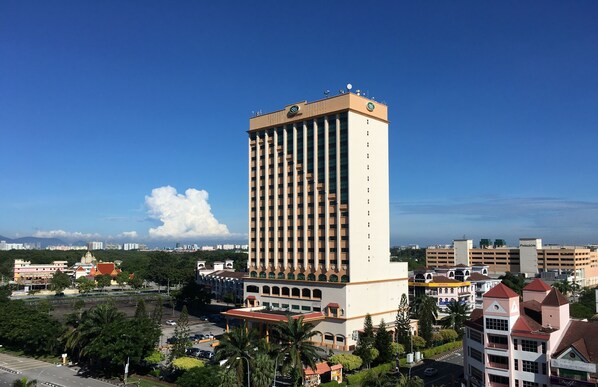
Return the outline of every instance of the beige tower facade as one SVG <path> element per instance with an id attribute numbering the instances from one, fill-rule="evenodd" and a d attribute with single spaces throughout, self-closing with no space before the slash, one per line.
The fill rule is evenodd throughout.
<path id="1" fill-rule="evenodd" d="M 350 92 L 311 103 L 304 102 L 288 105 L 282 110 L 254 117 L 250 121 L 248 150 L 249 156 L 249 257 L 245 293 L 248 308 L 300 313 L 321 313 L 323 317 L 316 328 L 322 333 L 318 340 L 325 346 L 349 350 L 355 343 L 355 332 L 363 327 L 363 319 L 368 312 L 376 325 L 382 318 L 388 323 L 393 323 L 401 295 L 407 292 L 407 268 L 405 263 L 390 263 L 389 248 L 388 119 L 386 106 Z"/>

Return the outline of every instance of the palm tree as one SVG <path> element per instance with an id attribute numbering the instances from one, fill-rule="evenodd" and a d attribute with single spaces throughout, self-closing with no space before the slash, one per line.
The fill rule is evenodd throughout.
<path id="1" fill-rule="evenodd" d="M 226 360 L 222 367 L 236 370 L 237 378 L 237 382 L 242 386 L 244 379 L 246 362 L 251 363 L 255 356 L 257 347 L 257 333 L 253 330 L 249 330 L 243 327 L 238 327 L 224 334 L 219 341 L 219 345 L 215 349 L 217 360 Z"/>
<path id="2" fill-rule="evenodd" d="M 303 377 L 303 371 L 304 366 L 308 366 L 315 370 L 316 368 L 316 362 L 321 359 L 317 352 L 316 347 L 311 340 L 318 332 L 314 330 L 314 325 L 310 323 L 304 323 L 302 315 L 296 319 L 288 315 L 288 320 L 284 323 L 280 323 L 274 327 L 275 337 L 279 340 L 282 354 L 284 354 L 283 366 L 287 371 L 292 369 L 294 378 L 295 386 Z"/>
<path id="3" fill-rule="evenodd" d="M 448 312 L 448 316 L 443 319 L 443 325 L 447 328 L 453 328 L 460 336 L 465 322 L 469 318 L 470 310 L 469 305 L 460 302 L 455 300 L 451 300 L 446 304 L 446 308 Z"/>
<path id="4" fill-rule="evenodd" d="M 28 380 L 27 377 L 21 377 L 23 378 L 14 381 L 13 383 L 13 387 L 33 387 L 37 386 L 37 380 Z"/>
<path id="5" fill-rule="evenodd" d="M 438 316 L 438 307 L 436 301 L 433 297 L 428 296 L 424 294 L 425 295 L 420 296 L 417 302 L 417 317 L 419 320 L 419 331 L 421 336 L 425 339 L 427 343 L 432 343 L 433 326 L 435 323 Z"/>
<path id="6" fill-rule="evenodd" d="M 275 375 L 274 374 L 275 370 L 274 369 L 275 363 L 273 359 L 266 353 L 258 352 L 255 358 L 252 365 L 251 382 L 252 387 L 267 387 L 271 386 Z"/>
<path id="7" fill-rule="evenodd" d="M 124 319 L 124 315 L 120 312 L 111 304 L 101 304 L 96 307 L 89 310 L 82 315 L 80 324 L 69 331 L 65 335 L 65 348 L 78 357 L 84 357 L 86 348 L 95 338 L 100 337 L 104 329 L 115 322 L 120 321 Z"/>

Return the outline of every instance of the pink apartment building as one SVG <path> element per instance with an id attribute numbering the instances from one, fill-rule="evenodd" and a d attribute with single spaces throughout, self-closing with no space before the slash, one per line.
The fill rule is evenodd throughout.
<path id="1" fill-rule="evenodd" d="M 468 386 L 515 387 L 580 386 L 596 386 L 596 365 L 598 361 L 598 324 L 585 321 L 574 320 L 569 317 L 569 302 L 558 290 L 552 288 L 538 278 L 524 287 L 522 300 L 513 290 L 501 283 L 483 295 L 483 307 L 474 310 L 466 326 L 466 332 L 463 344 L 464 348 L 464 376 Z"/>

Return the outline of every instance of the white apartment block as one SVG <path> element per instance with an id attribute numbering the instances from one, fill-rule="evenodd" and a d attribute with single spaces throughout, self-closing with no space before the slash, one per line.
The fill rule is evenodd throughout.
<path id="1" fill-rule="evenodd" d="M 93 242 L 88 242 L 87 246 L 88 248 L 88 250 L 103 250 L 104 248 L 104 243 L 99 241 L 91 241 Z"/>

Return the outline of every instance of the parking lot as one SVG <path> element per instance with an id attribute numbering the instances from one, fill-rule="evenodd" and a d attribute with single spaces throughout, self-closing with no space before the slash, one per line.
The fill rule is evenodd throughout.
<path id="1" fill-rule="evenodd" d="M 189 316 L 189 331 L 193 343 L 191 351 L 189 355 L 207 360 L 211 360 L 213 357 L 214 349 L 213 345 L 217 340 L 225 331 L 224 320 L 216 322 L 213 320 L 219 316 L 214 315 L 209 318 L 206 316 L 195 317 L 197 316 Z M 162 329 L 162 334 L 160 338 L 160 346 L 164 352 L 168 354 L 170 345 L 169 341 L 174 335 L 176 326 L 166 324 L 167 319 L 177 321 L 178 316 L 173 316 L 169 314 L 163 318 Z"/>

